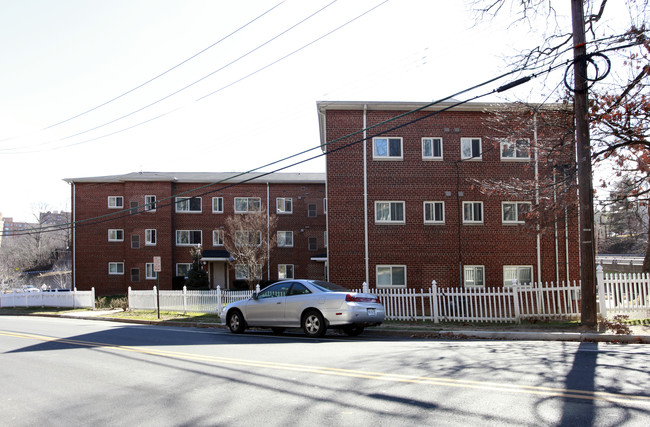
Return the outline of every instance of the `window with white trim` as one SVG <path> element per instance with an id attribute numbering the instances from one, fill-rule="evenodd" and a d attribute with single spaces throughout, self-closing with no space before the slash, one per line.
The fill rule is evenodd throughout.
<path id="1" fill-rule="evenodd" d="M 145 246 L 155 246 L 157 242 L 157 230 L 155 229 L 145 229 Z"/>
<path id="2" fill-rule="evenodd" d="M 176 246 L 192 246 L 201 245 L 202 241 L 202 230 L 176 230 Z"/>
<path id="3" fill-rule="evenodd" d="M 202 213 L 202 198 L 198 197 L 176 197 L 175 202 L 176 208 L 176 212 L 181 213 Z"/>
<path id="4" fill-rule="evenodd" d="M 122 262 L 109 262 L 108 269 L 109 276 L 110 275 L 123 275 L 124 273 L 124 263 Z"/>
<path id="5" fill-rule="evenodd" d="M 378 288 L 401 287 L 406 287 L 406 265 L 376 265 L 376 279 Z"/>
<path id="6" fill-rule="evenodd" d="M 262 235 L 261 231 L 239 230 L 235 232 L 235 245 L 239 247 L 248 246 L 260 246 L 262 241 Z"/>
<path id="7" fill-rule="evenodd" d="M 483 224 L 483 202 L 463 202 L 463 223 L 468 224 Z"/>
<path id="8" fill-rule="evenodd" d="M 403 160 L 402 137 L 377 137 L 373 139 L 373 158 L 379 160 Z"/>
<path id="9" fill-rule="evenodd" d="M 123 196 L 108 196 L 108 208 L 111 209 L 122 209 L 124 206 L 124 200 Z"/>
<path id="10" fill-rule="evenodd" d="M 158 275 L 158 273 L 154 271 L 154 264 L 152 263 L 146 263 L 145 266 L 145 280 L 153 280 L 157 279 Z"/>
<path id="11" fill-rule="evenodd" d="M 261 198 L 257 197 L 235 197 L 234 201 L 235 209 L 235 213 L 261 212 Z"/>
<path id="12" fill-rule="evenodd" d="M 464 287 L 470 287 L 485 286 L 485 269 L 483 265 L 468 265 L 464 267 Z"/>
<path id="13" fill-rule="evenodd" d="M 430 138 L 422 138 L 422 160 L 443 160 L 442 138 Z"/>
<path id="14" fill-rule="evenodd" d="M 279 264 L 278 267 L 278 280 L 294 279 L 294 265 L 290 264 Z"/>
<path id="15" fill-rule="evenodd" d="M 191 263 L 177 263 L 176 266 L 176 276 L 181 276 L 186 277 L 191 269 L 192 265 Z"/>
<path id="16" fill-rule="evenodd" d="M 277 205 L 276 212 L 279 214 L 291 214 L 292 212 L 292 198 L 276 198 L 276 207 Z"/>
<path id="17" fill-rule="evenodd" d="M 123 229 L 109 229 L 108 232 L 108 241 L 111 242 L 123 242 L 124 238 L 124 233 Z"/>
<path id="18" fill-rule="evenodd" d="M 249 265 L 240 264 L 236 264 L 238 265 L 235 265 L 235 279 L 238 280 L 248 280 Z M 261 275 L 262 267 L 260 264 L 257 264 L 256 268 L 260 273 L 257 278 L 257 279 L 261 279 Z"/>
<path id="19" fill-rule="evenodd" d="M 375 201 L 375 222 L 382 224 L 401 223 L 405 223 L 405 202 L 401 201 Z"/>
<path id="20" fill-rule="evenodd" d="M 468 160 L 468 159 L 481 160 L 482 158 L 482 142 L 480 138 L 461 138 L 461 159 Z"/>
<path id="21" fill-rule="evenodd" d="M 324 247 L 327 248 L 328 246 L 328 234 L 326 230 L 324 233 Z"/>
<path id="22" fill-rule="evenodd" d="M 503 266 L 504 278 L 504 286 L 512 286 L 515 279 L 516 279 L 518 285 L 527 285 L 531 283 L 533 279 L 533 267 L 529 265 L 527 266 Z"/>
<path id="23" fill-rule="evenodd" d="M 525 161 L 530 160 L 530 139 L 519 139 L 517 140 L 501 140 L 500 143 L 501 160 L 514 160 Z"/>
<path id="24" fill-rule="evenodd" d="M 224 211 L 223 201 L 223 197 L 213 197 L 212 200 L 212 213 L 223 213 Z"/>
<path id="25" fill-rule="evenodd" d="M 502 223 L 524 223 L 526 215 L 530 211 L 531 207 L 531 202 L 502 202 Z"/>
<path id="26" fill-rule="evenodd" d="M 224 246 L 224 230 L 213 230 L 213 246 Z"/>
<path id="27" fill-rule="evenodd" d="M 327 214 L 327 198 L 323 198 L 323 213 L 326 214 Z"/>
<path id="28" fill-rule="evenodd" d="M 444 206 L 444 202 L 440 201 L 428 201 L 424 203 L 424 224 L 445 224 Z"/>
<path id="29" fill-rule="evenodd" d="M 156 196 L 154 195 L 146 195 L 145 198 L 145 203 L 144 210 L 147 212 L 155 212 L 156 210 Z"/>
<path id="30" fill-rule="evenodd" d="M 277 234 L 277 246 L 280 247 L 293 247 L 293 231 L 278 231 Z"/>

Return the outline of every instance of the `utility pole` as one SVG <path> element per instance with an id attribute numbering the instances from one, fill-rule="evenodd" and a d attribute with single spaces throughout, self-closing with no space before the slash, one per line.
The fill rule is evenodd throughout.
<path id="1" fill-rule="evenodd" d="M 595 259 L 593 193 L 590 138 L 589 133 L 588 106 L 588 91 L 586 45 L 583 0 L 571 0 L 574 52 L 574 110 L 576 133 L 577 159 L 579 199 L 579 213 L 581 250 L 580 254 L 581 262 L 580 270 L 581 274 L 581 324 L 590 328 L 595 328 L 597 323 L 595 271 L 596 267 Z"/>

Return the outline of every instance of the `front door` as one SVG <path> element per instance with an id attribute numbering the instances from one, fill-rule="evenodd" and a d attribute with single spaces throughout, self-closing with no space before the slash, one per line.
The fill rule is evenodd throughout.
<path id="1" fill-rule="evenodd" d="M 222 289 L 228 289 L 227 270 L 227 265 L 225 261 L 217 261 L 213 262 L 210 262 L 210 266 L 209 270 L 210 276 L 210 289 L 216 289 L 218 285 Z"/>

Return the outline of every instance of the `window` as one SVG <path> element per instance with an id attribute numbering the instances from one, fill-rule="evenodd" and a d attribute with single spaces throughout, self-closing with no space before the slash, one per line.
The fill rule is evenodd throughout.
<path id="1" fill-rule="evenodd" d="M 109 262 L 109 275 L 123 275 L 124 273 L 124 263 L 122 262 Z"/>
<path id="2" fill-rule="evenodd" d="M 280 214 L 291 214 L 292 212 L 292 198 L 277 198 L 276 201 L 277 209 L 277 213 Z"/>
<path id="3" fill-rule="evenodd" d="M 515 279 L 517 280 L 517 284 L 522 285 L 529 284 L 532 282 L 533 272 L 533 266 L 503 266 L 504 276 L 504 286 L 512 286 Z"/>
<path id="4" fill-rule="evenodd" d="M 277 234 L 277 246 L 280 247 L 293 247 L 293 232 L 291 231 L 278 231 Z"/>
<path id="5" fill-rule="evenodd" d="M 146 229 L 145 232 L 145 245 L 148 246 L 152 246 L 156 245 L 157 239 L 157 234 L 156 229 Z"/>
<path id="6" fill-rule="evenodd" d="M 405 221 L 404 214 L 405 202 L 398 201 L 398 202 L 381 201 L 379 202 L 375 202 L 375 219 L 376 223 L 404 223 Z"/>
<path id="7" fill-rule="evenodd" d="M 236 280 L 248 280 L 248 275 L 249 267 L 246 265 L 241 264 L 237 264 L 235 267 L 235 276 Z M 257 279 L 261 279 L 262 266 L 260 264 L 256 264 L 256 268 L 259 273 Z"/>
<path id="8" fill-rule="evenodd" d="M 176 205 L 176 212 L 181 212 L 198 213 L 202 212 L 202 199 L 199 197 L 177 197 L 175 205 Z"/>
<path id="9" fill-rule="evenodd" d="M 258 299 L 274 298 L 279 297 L 285 297 L 287 294 L 292 284 L 293 283 L 287 282 L 289 283 L 280 283 L 269 286 L 263 290 L 257 295 Z"/>
<path id="10" fill-rule="evenodd" d="M 145 280 L 153 280 L 157 279 L 158 275 L 158 273 L 154 271 L 154 264 L 152 263 L 146 263 L 145 266 Z"/>
<path id="11" fill-rule="evenodd" d="M 520 160 L 525 161 L 530 160 L 530 141 L 527 139 L 520 139 L 518 140 L 502 140 L 500 143 L 501 160 Z"/>
<path id="12" fill-rule="evenodd" d="M 376 265 L 377 287 L 406 287 L 406 266 L 402 265 Z"/>
<path id="13" fill-rule="evenodd" d="M 192 265 L 191 263 L 179 263 L 177 264 L 176 265 L 176 275 L 185 277 L 191 269 Z"/>
<path id="14" fill-rule="evenodd" d="M 324 214 L 327 214 L 327 198 L 324 198 L 323 201 L 323 210 Z"/>
<path id="15" fill-rule="evenodd" d="M 140 269 L 138 268 L 132 268 L 131 271 L 131 281 L 134 282 L 139 282 L 140 280 Z"/>
<path id="16" fill-rule="evenodd" d="M 156 196 L 154 195 L 146 195 L 145 198 L 145 203 L 144 210 L 148 212 L 155 212 L 156 210 Z"/>
<path id="17" fill-rule="evenodd" d="M 242 246 L 260 246 L 262 241 L 262 235 L 261 231 L 238 230 L 235 234 L 235 245 L 239 247 Z"/>
<path id="18" fill-rule="evenodd" d="M 526 215 L 530 210 L 531 206 L 531 202 L 502 202 L 502 223 L 524 223 Z"/>
<path id="19" fill-rule="evenodd" d="M 463 223 L 468 223 L 483 224 L 483 202 L 463 202 Z"/>
<path id="20" fill-rule="evenodd" d="M 131 236 L 131 248 L 134 249 L 138 249 L 140 246 L 140 236 L 136 234 L 132 235 Z"/>
<path id="21" fill-rule="evenodd" d="M 261 212 L 261 199 L 256 197 L 237 197 L 234 199 L 235 205 L 235 213 Z"/>
<path id="22" fill-rule="evenodd" d="M 424 202 L 424 223 L 431 224 L 444 224 L 445 220 L 444 213 L 444 202 Z"/>
<path id="23" fill-rule="evenodd" d="M 212 213 L 222 213 L 224 212 L 223 201 L 223 197 L 213 197 L 212 200 Z"/>
<path id="24" fill-rule="evenodd" d="M 176 246 L 188 246 L 201 245 L 202 239 L 202 230 L 176 230 Z"/>
<path id="25" fill-rule="evenodd" d="M 484 266 L 469 265 L 464 267 L 464 286 L 468 287 L 477 286 L 485 286 L 484 275 Z"/>
<path id="26" fill-rule="evenodd" d="M 311 251 L 316 251 L 318 248 L 317 238 L 315 237 L 309 237 L 308 240 L 308 250 Z"/>
<path id="27" fill-rule="evenodd" d="M 327 248 L 328 246 L 328 234 L 326 230 L 324 233 L 324 247 Z"/>
<path id="28" fill-rule="evenodd" d="M 222 230 L 213 230 L 213 246 L 224 246 L 224 231 Z"/>
<path id="29" fill-rule="evenodd" d="M 317 217 L 317 205 L 315 204 L 308 204 L 308 217 Z"/>
<path id="30" fill-rule="evenodd" d="M 302 295 L 311 294 L 311 291 L 304 286 L 303 284 L 299 283 L 293 283 L 287 295 L 288 296 Z"/>
<path id="31" fill-rule="evenodd" d="M 481 139 L 479 138 L 461 138 L 461 159 L 470 159 L 481 160 L 482 156 Z"/>
<path id="32" fill-rule="evenodd" d="M 124 239 L 124 231 L 121 229 L 109 229 L 108 232 L 108 241 L 111 242 L 122 242 Z"/>
<path id="33" fill-rule="evenodd" d="M 442 143 L 442 138 L 422 138 L 422 160 L 443 160 Z"/>
<path id="34" fill-rule="evenodd" d="M 282 264 L 278 265 L 278 280 L 293 279 L 294 277 L 294 265 L 288 264 Z"/>
<path id="35" fill-rule="evenodd" d="M 122 209 L 124 206 L 124 201 L 122 196 L 108 196 L 108 208 L 111 209 Z"/>
<path id="36" fill-rule="evenodd" d="M 373 138 L 373 158 L 375 159 L 398 160 L 403 160 L 402 149 L 402 138 Z"/>

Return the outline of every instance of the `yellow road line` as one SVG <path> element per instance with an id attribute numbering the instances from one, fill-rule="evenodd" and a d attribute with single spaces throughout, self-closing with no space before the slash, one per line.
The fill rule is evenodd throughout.
<path id="1" fill-rule="evenodd" d="M 465 380 L 437 377 L 416 376 L 377 372 L 314 366 L 240 359 L 217 356 L 211 356 L 172 351 L 85 341 L 63 338 L 56 338 L 40 335 L 0 331 L 0 335 L 49 342 L 56 342 L 87 347 L 117 350 L 172 358 L 214 363 L 225 365 L 231 365 L 266 368 L 281 370 L 377 380 L 475 389 L 559 397 L 567 397 L 579 399 L 612 401 L 622 403 L 650 403 L 650 396 L 620 394 L 583 390 L 499 383 L 482 381 Z"/>

